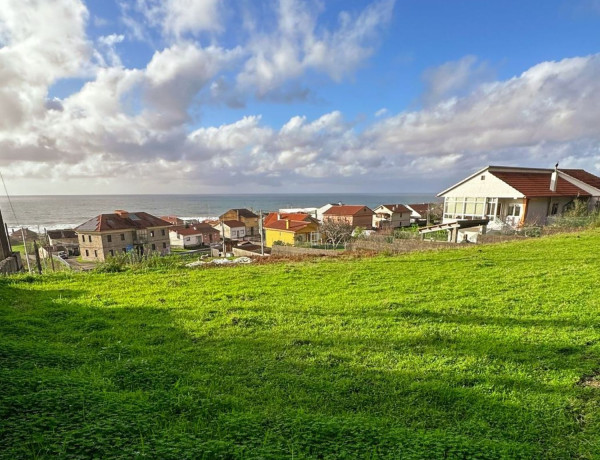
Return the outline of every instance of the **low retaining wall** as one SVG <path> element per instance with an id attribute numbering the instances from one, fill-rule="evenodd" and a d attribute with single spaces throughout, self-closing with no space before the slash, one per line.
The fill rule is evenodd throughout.
<path id="1" fill-rule="evenodd" d="M 416 239 L 409 239 L 407 240 L 396 240 L 392 242 L 361 240 L 353 242 L 348 245 L 348 250 L 359 250 L 379 252 L 400 253 L 404 253 L 423 250 L 432 250 L 461 247 L 462 246 L 455 243 L 428 241 L 424 241 Z"/>
<path id="2" fill-rule="evenodd" d="M 271 255 L 318 255 L 335 256 L 339 255 L 344 251 L 329 249 L 301 248 L 290 246 L 276 246 L 271 247 Z"/>

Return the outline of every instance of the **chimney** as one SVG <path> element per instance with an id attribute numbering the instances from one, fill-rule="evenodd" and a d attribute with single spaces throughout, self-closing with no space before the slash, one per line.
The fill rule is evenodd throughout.
<path id="1" fill-rule="evenodd" d="M 281 216 L 280 212 L 277 212 L 277 220 L 281 220 Z"/>
<path id="2" fill-rule="evenodd" d="M 552 173 L 550 183 L 550 189 L 552 192 L 556 192 L 557 188 L 558 174 L 558 163 L 557 163 L 553 172 Z"/>
<path id="3" fill-rule="evenodd" d="M 289 219 L 286 219 L 286 229 L 289 229 L 289 225 L 290 223 Z"/>
<path id="4" fill-rule="evenodd" d="M 128 218 L 130 213 L 124 210 L 115 210 L 115 214 L 116 214 L 120 217 L 124 218 Z"/>

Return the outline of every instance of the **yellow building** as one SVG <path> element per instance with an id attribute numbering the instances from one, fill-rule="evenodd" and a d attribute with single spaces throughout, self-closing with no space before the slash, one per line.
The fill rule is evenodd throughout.
<path id="1" fill-rule="evenodd" d="M 313 218 L 307 214 L 300 213 L 288 214 L 284 214 L 272 213 L 267 216 L 264 223 L 265 239 L 265 245 L 271 248 L 276 241 L 286 245 L 293 245 L 296 243 L 311 243 L 315 244 L 319 243 L 320 238 L 318 222 Z"/>

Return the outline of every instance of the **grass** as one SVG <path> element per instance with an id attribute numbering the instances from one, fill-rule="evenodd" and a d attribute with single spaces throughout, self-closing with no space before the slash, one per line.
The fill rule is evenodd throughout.
<path id="1" fill-rule="evenodd" d="M 600 231 L 590 231 L 518 242 L 390 257 L 331 259 L 207 269 L 160 268 L 114 273 L 59 273 L 42 277 L 26 276 L 0 280 L 0 456 L 7 458 L 354 458 L 600 458 L 600 391 L 596 374 L 600 371 L 600 303 L 598 296 Z"/>

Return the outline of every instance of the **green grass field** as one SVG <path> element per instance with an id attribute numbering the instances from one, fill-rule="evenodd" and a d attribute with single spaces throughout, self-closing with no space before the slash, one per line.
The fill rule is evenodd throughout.
<path id="1" fill-rule="evenodd" d="M 599 231 L 509 243 L 391 257 L 323 259 L 228 268 L 143 270 L 120 273 L 62 273 L 41 277 L 24 276 L 0 281 L 0 454 L 4 458 L 176 458 L 600 458 L 600 360 Z"/>

